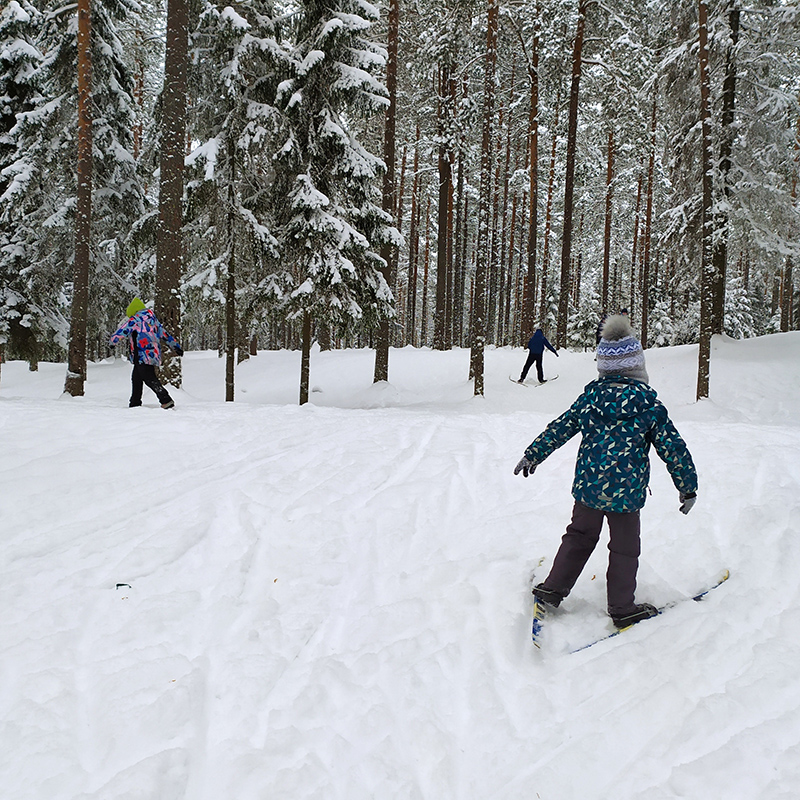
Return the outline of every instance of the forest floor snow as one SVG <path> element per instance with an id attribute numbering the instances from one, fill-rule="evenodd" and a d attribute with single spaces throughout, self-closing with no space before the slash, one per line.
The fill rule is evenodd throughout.
<path id="1" fill-rule="evenodd" d="M 372 351 L 312 352 L 310 404 L 298 407 L 299 353 L 265 351 L 236 368 L 236 403 L 224 403 L 224 362 L 213 353 L 187 353 L 174 411 L 162 411 L 147 388 L 143 408 L 127 409 L 130 367 L 118 359 L 90 365 L 85 398 L 62 396 L 65 365 L 4 363 L 0 377 L 0 797 L 16 800 L 359 800 L 367 798 L 601 800 L 691 798 L 794 799 L 800 780 L 800 332 L 743 341 L 714 339 L 710 399 L 695 403 L 696 346 L 647 351 L 650 378 L 694 456 L 700 483 L 697 506 L 684 518 L 666 469 L 653 455 L 652 493 L 642 514 L 643 542 L 637 599 L 660 604 L 692 596 L 729 568 L 732 577 L 700 603 L 679 603 L 659 617 L 578 653 L 570 651 L 613 629 L 604 613 L 606 549 L 602 541 L 568 601 L 548 620 L 543 650 L 532 647 L 529 583 L 533 569 L 546 573 L 569 518 L 576 439 L 558 451 L 527 480 L 511 473 L 527 444 L 595 378 L 593 353 L 545 354 L 545 370 L 559 381 L 529 389 L 509 382 L 525 362 L 523 349 L 487 349 L 485 398 L 472 397 L 467 351 L 392 350 L 389 383 L 372 384 Z"/>

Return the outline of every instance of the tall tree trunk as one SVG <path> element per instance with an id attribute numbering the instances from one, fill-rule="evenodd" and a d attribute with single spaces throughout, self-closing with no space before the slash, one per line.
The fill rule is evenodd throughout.
<path id="1" fill-rule="evenodd" d="M 559 89 L 556 102 L 551 149 L 546 206 L 541 278 L 540 301 L 540 324 L 543 330 L 546 326 L 547 312 L 547 297 L 551 235 L 552 227 L 552 211 L 554 199 L 556 159 L 558 138 L 557 134 L 560 111 L 560 98 L 561 94 Z"/>
<path id="2" fill-rule="evenodd" d="M 507 310 L 511 287 L 512 267 L 513 260 L 507 251 L 509 224 L 509 194 L 511 171 L 512 112 L 514 101 L 514 91 L 516 72 L 515 65 L 512 65 L 505 136 L 505 152 L 503 168 L 503 194 L 500 207 L 501 219 L 499 263 L 500 282 L 498 304 L 498 344 L 502 346 L 508 344 Z"/>
<path id="3" fill-rule="evenodd" d="M 697 399 L 707 398 L 709 394 L 710 360 L 711 348 L 714 275 L 712 258 L 713 208 L 712 140 L 711 133 L 709 56 L 708 51 L 708 13 L 707 0 L 699 0 L 699 71 L 701 102 L 702 158 L 702 234 L 701 277 L 701 310 L 698 364 Z"/>
<path id="4" fill-rule="evenodd" d="M 409 240 L 408 283 L 406 333 L 406 343 L 417 346 L 416 326 L 416 310 L 418 275 L 420 192 L 419 154 L 420 132 L 419 121 L 417 122 L 413 164 L 413 177 L 410 219 Z"/>
<path id="5" fill-rule="evenodd" d="M 608 311 L 609 301 L 610 258 L 611 242 L 611 234 L 613 201 L 614 142 L 613 129 L 610 129 L 608 135 L 607 170 L 604 240 L 601 299 L 601 307 L 604 314 Z"/>
<path id="6" fill-rule="evenodd" d="M 405 330 L 407 305 L 405 294 L 406 290 L 401 284 L 401 276 L 399 266 L 399 250 L 397 253 L 394 274 L 395 305 L 397 316 L 394 327 L 394 333 L 390 338 L 390 345 L 401 346 L 405 344 L 403 331 Z M 401 235 L 403 230 L 404 212 L 404 197 L 407 160 L 407 145 L 403 145 L 399 181 L 397 192 L 396 228 Z"/>
<path id="7" fill-rule="evenodd" d="M 312 340 L 312 320 L 310 311 L 307 310 L 303 312 L 302 321 L 301 362 L 299 405 L 307 404 L 309 400 L 310 367 L 310 355 Z"/>
<path id="8" fill-rule="evenodd" d="M 397 202 L 395 195 L 396 120 L 397 64 L 400 11 L 400 0 L 389 0 L 388 29 L 388 55 L 386 79 L 387 90 L 389 95 L 389 104 L 386 109 L 385 120 L 383 158 L 386 168 L 383 179 L 382 208 L 396 220 Z M 374 382 L 388 381 L 388 367 L 392 320 L 387 318 L 380 321 L 376 337 L 376 347 L 374 373 Z M 394 286 L 398 254 L 397 247 L 389 242 L 382 246 L 381 255 L 385 263 L 382 271 L 388 287 Z"/>
<path id="9" fill-rule="evenodd" d="M 648 334 L 650 295 L 649 291 L 651 279 L 650 270 L 654 185 L 655 143 L 656 135 L 656 99 L 657 87 L 655 87 L 652 107 L 650 152 L 649 156 L 647 198 L 646 206 L 644 242 L 644 256 L 642 264 L 642 316 L 641 331 L 642 347 L 646 349 L 648 345 Z"/>
<path id="10" fill-rule="evenodd" d="M 784 267 L 782 284 L 784 293 L 783 302 L 781 306 L 781 317 L 780 328 L 782 332 L 787 332 L 795 327 L 796 317 L 794 313 L 794 295 L 793 262 L 791 255 L 787 255 Z M 800 171 L 800 118 L 798 118 L 796 125 L 795 145 L 794 146 L 795 154 L 792 176 L 791 193 L 792 205 L 797 211 L 798 183 L 798 171 Z M 748 260 L 748 274 L 749 272 L 749 258 Z"/>
<path id="11" fill-rule="evenodd" d="M 429 196 L 426 201 L 425 224 L 424 270 L 422 292 L 421 323 L 421 330 L 420 343 L 422 347 L 427 346 L 428 342 L 428 300 L 429 280 L 430 258 L 430 209 L 431 201 Z"/>
<path id="12" fill-rule="evenodd" d="M 633 316 L 636 306 L 637 284 L 637 264 L 639 241 L 639 235 L 641 224 L 641 205 L 643 185 L 644 178 L 641 172 L 638 177 L 637 186 L 637 196 L 633 235 L 630 278 L 630 293 L 628 309 L 631 317 Z"/>
<path id="13" fill-rule="evenodd" d="M 488 0 L 487 31 L 487 42 L 484 77 L 484 98 L 478 224 L 478 249 L 474 285 L 474 294 L 472 322 L 471 370 L 474 380 L 474 395 L 484 396 L 484 350 L 487 329 L 486 310 L 487 268 L 491 253 L 490 244 L 490 220 L 492 185 L 493 122 L 495 93 L 495 78 L 499 13 L 499 0 Z"/>
<path id="14" fill-rule="evenodd" d="M 447 287 L 449 271 L 450 235 L 450 206 L 452 195 L 452 154 L 450 142 L 452 131 L 452 116 L 455 103 L 455 83 L 452 76 L 452 69 L 450 63 L 445 63 L 440 66 L 439 73 L 438 134 L 439 139 L 438 158 L 437 254 L 437 269 L 433 346 L 437 351 L 446 349 L 447 308 L 448 298 Z"/>
<path id="15" fill-rule="evenodd" d="M 529 210 L 528 214 L 527 267 L 524 284 L 521 319 L 518 343 L 523 346 L 535 328 L 534 312 L 536 297 L 537 240 L 538 222 L 538 138 L 539 116 L 539 45 L 540 23 L 538 0 L 534 6 L 535 21 L 530 62 L 530 79 L 531 83 L 528 134 L 528 163 L 529 177 L 528 196 Z M 558 116 L 556 109 L 556 121 Z"/>
<path id="16" fill-rule="evenodd" d="M 77 185 L 75 239 L 73 274 L 73 292 L 68 353 L 68 368 L 64 391 L 73 396 L 83 396 L 87 367 L 86 349 L 90 255 L 92 198 L 92 121 L 91 100 L 92 92 L 91 47 L 91 11 L 90 0 L 78 0 L 78 112 Z"/>
<path id="17" fill-rule="evenodd" d="M 165 79 L 162 100 L 162 127 L 160 147 L 159 225 L 158 230 L 155 306 L 156 315 L 169 332 L 180 340 L 181 330 L 181 309 L 180 284 L 183 272 L 183 185 L 186 142 L 186 110 L 188 47 L 188 0 L 168 0 L 167 17 L 167 40 L 165 58 Z M 182 381 L 180 361 L 167 354 L 161 374 L 162 381 L 180 387 Z"/>
<path id="18" fill-rule="evenodd" d="M 727 270 L 727 257 L 729 233 L 729 218 L 727 207 L 731 192 L 729 184 L 729 175 L 732 164 L 731 157 L 734 134 L 733 130 L 737 68 L 735 52 L 739 37 L 740 13 L 737 0 L 728 0 L 728 17 L 730 34 L 726 52 L 726 67 L 722 90 L 722 102 L 719 157 L 719 172 L 720 190 L 725 201 L 721 208 L 718 203 L 714 214 L 713 259 L 713 278 L 712 333 L 722 334 L 724 330 L 725 295 Z"/>
<path id="19" fill-rule="evenodd" d="M 464 185 L 465 181 L 464 172 L 464 161 L 463 154 L 459 153 L 457 175 L 457 183 L 455 201 L 455 228 L 453 269 L 454 273 L 453 304 L 453 340 L 458 347 L 463 345 L 464 285 L 465 266 L 464 261 L 464 248 L 461 241 L 466 237 L 465 231 L 466 227 L 464 217 L 465 204 Z"/>
<path id="20" fill-rule="evenodd" d="M 234 402 L 235 358 L 237 342 L 237 330 L 236 319 L 237 315 L 236 302 L 235 247 L 234 237 L 235 169 L 233 142 L 229 136 L 228 145 L 228 164 L 230 172 L 230 180 L 228 190 L 227 228 L 227 243 L 229 251 L 225 312 L 226 320 L 226 349 L 225 398 L 226 402 Z"/>
<path id="21" fill-rule="evenodd" d="M 579 0 L 578 19 L 573 51 L 566 162 L 564 204 L 564 218 L 562 240 L 561 267 L 561 277 L 556 342 L 558 346 L 565 347 L 567 342 L 567 325 L 569 313 L 569 297 L 573 207 L 574 199 L 574 179 L 576 156 L 579 95 L 583 43 L 587 11 L 590 0 Z"/>

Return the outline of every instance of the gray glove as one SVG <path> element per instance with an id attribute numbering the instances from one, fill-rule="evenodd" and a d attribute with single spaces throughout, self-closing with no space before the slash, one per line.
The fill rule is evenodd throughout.
<path id="1" fill-rule="evenodd" d="M 523 457 L 516 466 L 514 470 L 514 475 L 518 475 L 521 471 L 523 475 L 526 479 L 529 475 L 532 475 L 537 466 L 526 457 Z"/>
<path id="2" fill-rule="evenodd" d="M 679 511 L 685 515 L 688 514 L 696 502 L 696 493 L 689 493 L 689 494 L 681 492 L 679 496 L 681 504 Z"/>

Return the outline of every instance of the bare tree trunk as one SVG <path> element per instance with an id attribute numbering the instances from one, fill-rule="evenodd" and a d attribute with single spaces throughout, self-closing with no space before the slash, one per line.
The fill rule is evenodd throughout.
<path id="1" fill-rule="evenodd" d="M 394 335 L 390 337 L 390 344 L 394 343 L 397 347 L 405 344 L 404 338 L 405 334 L 407 303 L 403 288 L 401 284 L 401 276 L 399 266 L 399 251 L 395 268 L 394 280 L 395 304 L 398 316 L 394 328 Z M 397 201 L 396 224 L 397 229 L 402 236 L 404 215 L 404 197 L 407 160 L 407 145 L 403 145 L 399 182 L 397 193 Z"/>
<path id="2" fill-rule="evenodd" d="M 636 307 L 637 281 L 637 274 L 636 270 L 639 244 L 638 240 L 641 221 L 641 206 L 643 183 L 643 176 L 641 173 L 638 178 L 637 187 L 637 193 L 636 210 L 634 220 L 630 281 L 629 313 L 632 318 Z"/>
<path id="3" fill-rule="evenodd" d="M 181 333 L 180 283 L 183 271 L 183 184 L 186 141 L 186 104 L 188 48 L 188 0 L 169 0 L 167 12 L 167 42 L 165 58 L 165 80 L 162 101 L 162 126 L 160 151 L 159 225 L 158 229 L 155 309 L 156 315 L 169 332 L 179 340 Z M 179 387 L 182 381 L 180 359 L 170 357 L 168 350 L 160 379 Z"/>
<path id="4" fill-rule="evenodd" d="M 465 205 L 464 186 L 464 160 L 463 155 L 459 153 L 455 207 L 455 228 L 453 269 L 454 273 L 453 304 L 453 341 L 457 346 L 461 346 L 463 342 L 464 286 L 465 265 L 464 260 L 464 249 L 462 245 L 466 228 L 464 216 Z"/>
<path id="5" fill-rule="evenodd" d="M 234 402 L 235 358 L 237 340 L 236 311 L 235 247 L 234 236 L 234 213 L 235 191 L 234 187 L 235 175 L 233 142 L 229 137 L 228 146 L 228 165 L 230 169 L 230 181 L 228 189 L 227 243 L 229 250 L 228 271 L 226 287 L 226 304 L 225 308 L 226 324 L 226 374 L 225 378 L 226 392 L 225 401 Z"/>
<path id="6" fill-rule="evenodd" d="M 530 78 L 531 82 L 528 135 L 528 162 L 529 176 L 528 199 L 529 205 L 528 219 L 527 270 L 524 282 L 521 319 L 518 343 L 523 345 L 534 328 L 534 310 L 536 298 L 537 237 L 538 227 L 538 138 L 539 116 L 539 44 L 540 22 L 538 0 L 534 8 L 535 17 L 530 66 Z M 559 114 L 556 109 L 556 121 Z"/>
<path id="7" fill-rule="evenodd" d="M 642 346 L 645 350 L 648 346 L 648 333 L 650 294 L 649 290 L 651 277 L 650 272 L 650 259 L 651 249 L 654 182 L 655 146 L 656 130 L 656 99 L 655 93 L 652 107 L 650 153 L 649 159 L 644 244 L 644 255 L 642 269 L 642 313 L 641 332 Z M 656 86 L 654 93 L 658 92 Z"/>
<path id="8" fill-rule="evenodd" d="M 427 346 L 428 332 L 428 299 L 429 279 L 430 257 L 430 197 L 428 197 L 426 202 L 425 225 L 424 275 L 423 276 L 421 319 L 421 346 Z"/>
<path id="9" fill-rule="evenodd" d="M 474 395 L 484 396 L 484 350 L 487 326 L 486 313 L 486 283 L 488 262 L 490 257 L 490 208 L 492 188 L 492 148 L 498 25 L 499 17 L 499 0 L 488 0 L 487 33 L 487 42 L 484 77 L 484 97 L 478 227 L 478 250 L 474 284 L 474 293 L 472 325 L 471 370 L 474 380 Z"/>
<path id="10" fill-rule="evenodd" d="M 91 101 L 92 91 L 91 36 L 91 11 L 90 0 L 78 0 L 78 134 L 77 185 L 74 264 L 73 269 L 73 292 L 68 353 L 68 368 L 64 391 L 73 396 L 83 396 L 87 367 L 86 348 L 90 254 L 92 197 L 92 120 Z"/>
<path id="11" fill-rule="evenodd" d="M 552 224 L 552 211 L 554 199 L 554 195 L 556 160 L 558 138 L 557 134 L 560 109 L 560 90 L 558 91 L 556 105 L 550 159 L 544 233 L 541 288 L 540 295 L 540 326 L 545 329 L 547 313 L 547 297 L 550 247 Z"/>
<path id="12" fill-rule="evenodd" d="M 451 120 L 455 103 L 455 86 L 450 63 L 444 63 L 439 70 L 439 96 L 437 125 L 439 138 L 438 159 L 438 173 L 439 179 L 437 217 L 437 269 L 433 346 L 437 351 L 446 349 L 446 331 L 448 294 L 447 287 L 449 270 L 450 208 L 452 193 L 452 153 L 450 143 L 452 128 Z"/>
<path id="13" fill-rule="evenodd" d="M 726 206 L 731 193 L 728 179 L 732 163 L 731 158 L 734 134 L 733 128 L 735 104 L 736 76 L 736 55 L 735 50 L 738 42 L 740 22 L 740 11 L 737 4 L 738 0 L 728 0 L 728 15 L 730 35 L 726 53 L 726 68 L 722 91 L 722 103 L 719 156 L 719 179 Z M 722 334 L 724 330 L 725 296 L 727 269 L 727 257 L 729 233 L 729 216 L 726 208 L 717 207 L 714 214 L 713 259 L 713 271 L 714 277 L 712 315 L 712 333 Z"/>
<path id="14" fill-rule="evenodd" d="M 794 295 L 793 262 L 791 256 L 787 256 L 784 268 L 782 285 L 784 294 L 781 310 L 781 319 L 780 328 L 782 332 L 787 332 L 795 327 L 796 317 L 794 313 Z M 791 199 L 793 207 L 797 208 L 798 187 L 798 173 L 800 166 L 800 117 L 796 124 L 794 168 L 792 174 Z M 747 268 L 749 278 L 749 254 Z"/>
<path id="15" fill-rule="evenodd" d="M 614 144 L 613 129 L 609 129 L 608 138 L 607 171 L 604 240 L 603 263 L 601 297 L 601 308 L 604 314 L 608 311 L 609 299 L 610 258 L 611 242 L 611 234 L 613 203 Z"/>
<path id="16" fill-rule="evenodd" d="M 310 367 L 310 355 L 312 340 L 312 320 L 310 311 L 304 311 L 302 319 L 301 366 L 300 384 L 299 405 L 307 404 L 309 400 Z"/>
<path id="17" fill-rule="evenodd" d="M 516 73 L 515 66 L 512 65 L 505 136 L 505 150 L 503 170 L 503 193 L 500 209 L 501 226 L 500 231 L 499 268 L 498 326 L 498 334 L 497 341 L 500 346 L 508 343 L 507 315 L 508 299 L 510 295 L 512 266 L 512 259 L 507 252 L 509 217 L 508 207 L 511 170 L 512 113 L 514 98 L 514 89 Z"/>
<path id="18" fill-rule="evenodd" d="M 590 0 L 579 0 L 578 19 L 573 51 L 566 162 L 564 206 L 564 226 L 562 238 L 561 277 L 556 342 L 557 346 L 565 347 L 567 342 L 567 326 L 569 311 L 570 266 L 572 239 L 572 224 L 574 196 L 574 179 L 576 155 L 579 95 L 583 43 L 587 11 Z"/>
<path id="19" fill-rule="evenodd" d="M 388 55 L 386 81 L 389 100 L 385 115 L 384 145 L 383 158 L 386 168 L 383 181 L 382 209 L 396 219 L 397 201 L 395 194 L 396 123 L 397 63 L 400 14 L 400 0 L 389 0 L 388 29 Z M 374 372 L 374 382 L 388 381 L 388 368 L 392 320 L 387 318 L 380 321 L 376 337 L 376 346 Z M 388 243 L 382 246 L 381 255 L 385 263 L 382 271 L 388 287 L 393 287 L 397 268 L 398 251 L 395 245 Z"/>
<path id="20" fill-rule="evenodd" d="M 697 399 L 707 398 L 709 394 L 710 361 L 711 349 L 714 273 L 712 257 L 713 215 L 713 196 L 712 153 L 708 40 L 708 15 L 707 0 L 699 0 L 699 70 L 701 101 L 702 157 L 703 172 L 702 179 L 702 246 L 701 269 L 701 310 L 698 364 Z"/>
<path id="21" fill-rule="evenodd" d="M 418 273 L 419 232 L 420 202 L 419 148 L 420 134 L 420 127 L 417 121 L 416 132 L 416 137 L 413 162 L 413 174 L 409 239 L 408 287 L 407 308 L 407 330 L 406 342 L 413 346 L 417 345 L 416 324 L 416 308 Z"/>

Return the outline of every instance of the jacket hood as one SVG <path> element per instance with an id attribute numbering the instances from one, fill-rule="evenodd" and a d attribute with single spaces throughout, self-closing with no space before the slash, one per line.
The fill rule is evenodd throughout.
<path id="1" fill-rule="evenodd" d="M 128 306 L 126 310 L 126 314 L 129 318 L 133 316 L 140 311 L 146 308 L 144 303 L 139 297 L 135 297 Z"/>
<path id="2" fill-rule="evenodd" d="M 653 408 L 657 401 L 657 394 L 654 389 L 647 384 L 635 379 L 621 376 L 609 376 L 592 382 L 586 388 L 587 395 L 594 413 L 608 421 L 630 419 L 636 417 Z"/>

